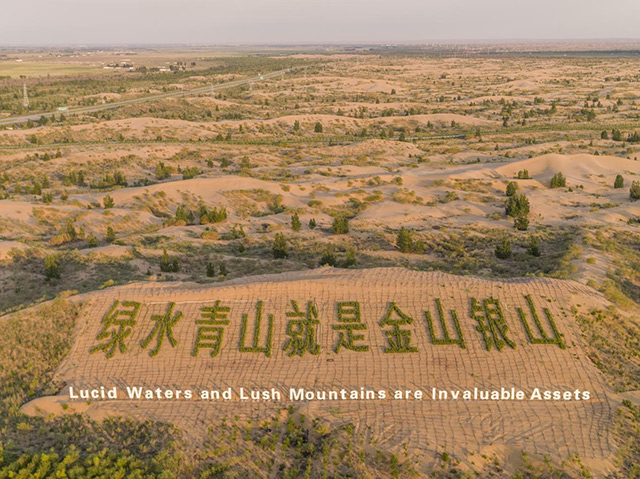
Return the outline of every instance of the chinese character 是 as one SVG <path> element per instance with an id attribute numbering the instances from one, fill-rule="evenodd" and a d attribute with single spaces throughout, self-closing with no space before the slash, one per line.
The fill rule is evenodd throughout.
<path id="1" fill-rule="evenodd" d="M 356 334 L 356 331 L 366 331 L 367 325 L 361 321 L 360 303 L 356 302 L 337 302 L 338 324 L 332 325 L 332 329 L 338 331 L 339 337 L 333 349 L 337 353 L 343 348 L 358 352 L 364 352 L 369 351 L 369 345 L 356 344 L 357 341 L 361 341 L 365 339 L 364 334 Z"/>

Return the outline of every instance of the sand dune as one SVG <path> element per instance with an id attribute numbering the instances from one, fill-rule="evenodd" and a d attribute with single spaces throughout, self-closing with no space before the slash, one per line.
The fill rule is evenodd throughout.
<path id="1" fill-rule="evenodd" d="M 514 162 L 494 169 L 499 175 L 511 178 L 515 177 L 520 170 L 527 169 L 531 177 L 539 177 L 543 179 L 549 178 L 561 171 L 565 176 L 577 179 L 600 175 L 610 176 L 627 172 L 640 173 L 640 162 L 612 156 L 596 156 L 588 154 L 567 155 L 553 154 L 549 154 Z"/>

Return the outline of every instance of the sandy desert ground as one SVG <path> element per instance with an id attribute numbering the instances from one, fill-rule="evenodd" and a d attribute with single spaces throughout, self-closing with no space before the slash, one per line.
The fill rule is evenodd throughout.
<path id="1" fill-rule="evenodd" d="M 208 451 L 181 463 L 196 477 L 211 477 L 214 462 L 231 474 L 281 478 L 277 465 L 299 472 L 311 467 L 313 477 L 333 459 L 302 461 L 297 452 L 280 460 L 263 452 L 243 465 L 234 450 L 256 455 L 259 440 L 272 441 L 277 428 L 250 429 L 263 421 L 280 418 L 321 450 L 325 435 L 312 433 L 322 419 L 337 442 L 350 426 L 354 469 L 331 468 L 330 477 L 419 477 L 427 471 L 445 477 L 633 477 L 638 471 L 640 361 L 638 306 L 640 299 L 640 126 L 640 79 L 635 58 L 622 53 L 555 53 L 552 48 L 524 54 L 517 50 L 407 51 L 373 47 L 367 51 L 195 51 L 82 52 L 51 57 L 38 52 L 2 52 L 0 70 L 0 118 L 57 111 L 27 123 L 0 126 L 0 321 L 16 329 L 0 348 L 16 349 L 0 376 L 4 405 L 0 410 L 2 445 L 9 455 L 34 454 L 52 446 L 61 422 L 98 420 L 94 428 L 111 427 L 121 414 L 139 424 L 153 419 L 156 432 L 172 423 L 188 437 L 189 448 Z M 425 387 L 433 382 L 460 389 L 494 386 L 590 389 L 594 398 L 585 402 L 474 403 L 385 401 L 324 404 L 319 402 L 267 404 L 127 401 L 67 402 L 69 388 L 88 383 L 108 387 L 176 385 L 198 389 L 213 383 L 239 388 L 244 382 L 287 391 L 289 383 L 303 387 Z M 157 357 L 141 346 L 150 328 L 135 328 L 127 340 L 134 346 L 124 354 L 90 354 L 114 300 L 141 302 L 138 327 L 165 311 L 169 297 L 185 315 L 176 326 L 176 348 L 166 342 Z M 290 299 L 316 302 L 320 315 L 320 353 L 291 359 L 283 349 Z M 193 357 L 195 318 L 216 296 L 234 303 L 234 314 L 220 356 Z M 368 352 L 334 353 L 330 316 L 339 301 L 359 301 L 370 340 Z M 161 92 L 180 92 L 291 67 L 291 74 L 215 92 L 134 104 L 82 115 L 70 115 L 57 108 L 103 105 Z M 251 314 L 258 300 L 276 311 L 272 356 L 239 353 L 241 313 Z M 516 347 L 487 352 L 470 298 L 500 298 Z M 393 300 L 411 319 L 417 353 L 384 354 L 383 312 Z M 557 344 L 531 344 L 516 308 L 528 309 L 527 294 L 541 311 L 546 306 L 564 337 L 564 349 Z M 435 297 L 457 312 L 467 345 L 434 345 L 424 321 L 424 310 L 436 315 Z M 212 459 L 211 423 L 221 430 L 248 429 L 242 447 L 229 443 Z M 15 346 L 19 339 L 38 331 L 37 318 L 45 325 L 32 346 Z M 26 355 L 45 346 L 52 352 L 31 364 Z M 59 65 L 52 76 L 39 75 L 43 63 Z M 30 93 L 29 111 L 22 104 L 23 82 Z M 10 372 L 19 366 L 36 374 L 17 377 Z M 46 423 L 51 435 L 33 436 Z M 6 66 L 20 56 L 20 71 Z"/>

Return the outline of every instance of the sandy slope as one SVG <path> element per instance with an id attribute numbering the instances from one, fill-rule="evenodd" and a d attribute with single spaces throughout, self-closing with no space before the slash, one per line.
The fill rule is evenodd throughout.
<path id="1" fill-rule="evenodd" d="M 299 404 L 305 414 L 322 416 L 335 423 L 353 422 L 359 431 L 369 431 L 383 446 L 398 447 L 404 442 L 423 451 L 445 450 L 460 455 L 498 444 L 510 451 L 524 449 L 560 460 L 574 453 L 605 468 L 613 447 L 609 431 L 614 403 L 618 401 L 582 350 L 579 333 L 570 313 L 571 306 L 589 307 L 604 301 L 590 289 L 569 281 L 542 279 L 493 280 L 385 268 L 357 271 L 325 269 L 241 279 L 216 287 L 179 284 L 141 284 L 109 289 L 82 297 L 84 304 L 71 354 L 57 372 L 57 379 L 67 384 L 60 394 L 69 395 L 69 388 L 138 386 L 199 390 L 225 388 L 278 388 L 286 399 L 289 386 L 316 389 L 418 389 L 519 388 L 529 392 L 536 387 L 557 390 L 590 390 L 593 399 L 586 401 L 505 401 L 501 402 L 406 400 L 304 402 Z M 273 411 L 277 404 L 269 402 L 212 402 L 167 400 L 131 401 L 122 397 L 114 401 L 92 401 L 91 415 L 114 413 L 171 421 L 199 436 L 212 419 L 232 414 L 258 419 Z M 108 360 L 103 352 L 89 354 L 101 329 L 101 319 L 117 299 L 143 303 L 128 341 L 129 350 Z M 308 353 L 302 357 L 288 357 L 284 349 L 289 300 L 296 300 L 303 307 L 309 299 L 317 304 L 319 324 L 316 338 L 322 350 L 317 355 Z M 514 347 L 488 351 L 470 311 L 471 296 L 481 300 L 492 297 L 500 300 Z M 264 300 L 264 313 L 275 313 L 272 355 L 239 352 L 241 314 L 248 313 L 252 329 L 256 300 Z M 202 306 L 212 306 L 216 299 L 231 307 L 220 354 L 212 358 L 206 348 L 192 356 Z M 367 352 L 341 351 L 336 355 L 336 301 L 360 301 Z M 530 344 L 515 307 L 521 307 L 532 322 L 525 297 L 528 293 L 543 320 L 542 307 L 548 308 L 567 347 L 563 350 L 556 344 Z M 392 301 L 415 321 L 401 327 L 411 331 L 411 345 L 417 348 L 416 353 L 386 354 L 387 342 L 380 322 Z M 435 300 L 440 297 L 445 311 L 456 310 L 467 349 L 454 345 L 433 345 L 422 311 L 438 319 Z M 165 313 L 168 301 L 175 301 L 175 310 L 184 314 L 172 331 L 177 342 L 174 349 L 166 339 L 157 357 L 148 356 L 155 342 L 145 349 L 139 344 L 153 328 L 151 316 Z M 37 407 L 44 411 L 55 412 L 59 398 L 38 399 Z M 23 408 L 25 412 L 36 413 L 34 404 Z M 454 331 L 451 317 L 447 314 L 449 328 Z M 265 319 L 260 337 L 265 339 Z"/>

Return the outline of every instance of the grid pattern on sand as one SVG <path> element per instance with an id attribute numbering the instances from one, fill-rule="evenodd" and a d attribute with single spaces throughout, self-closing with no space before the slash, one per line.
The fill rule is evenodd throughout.
<path id="1" fill-rule="evenodd" d="M 230 401 L 134 400 L 96 401 L 93 408 L 171 422 L 197 435 L 205 432 L 212 420 L 231 415 L 259 418 L 272 414 L 278 405 L 289 403 L 289 387 L 316 390 L 424 390 L 425 400 L 363 400 L 299 402 L 306 414 L 319 415 L 337 423 L 351 422 L 381 443 L 392 447 L 405 443 L 423 450 L 442 448 L 455 453 L 475 450 L 495 442 L 562 459 L 571 454 L 594 458 L 608 457 L 612 450 L 610 428 L 613 396 L 581 348 L 579 333 L 569 312 L 572 306 L 588 300 L 592 291 L 572 282 L 535 278 L 523 280 L 503 281 L 392 269 L 377 269 L 361 271 L 324 270 L 259 277 L 217 287 L 174 285 L 135 285 L 89 294 L 78 326 L 71 354 L 57 372 L 59 379 L 76 390 L 81 388 L 141 386 L 147 388 L 206 390 L 232 388 L 235 394 L 240 388 L 281 391 L 283 403 Z M 453 390 L 515 388 L 530 392 L 535 388 L 564 391 L 587 390 L 592 394 L 589 401 L 434 401 L 429 398 L 432 387 Z M 135 326 L 125 341 L 129 349 L 108 359 L 102 351 L 89 354 L 103 325 L 100 321 L 116 301 L 135 301 L 141 303 Z M 289 356 L 284 347 L 287 343 L 287 312 L 292 310 L 291 300 L 297 301 L 303 313 L 309 300 L 317 307 L 316 338 L 320 353 Z M 508 329 L 506 336 L 514 345 L 488 351 L 471 308 L 472 299 L 499 299 Z M 218 356 L 211 357 L 209 349 L 201 349 L 195 357 L 193 352 L 203 307 L 213 307 L 217 299 L 230 308 Z M 358 344 L 369 346 L 367 351 L 334 350 L 339 332 L 332 327 L 338 323 L 337 302 L 355 302 L 360 304 L 360 320 L 367 327 L 356 332 L 365 336 Z M 551 313 L 566 348 L 553 344 L 531 344 L 517 309 L 521 308 L 533 326 L 527 294 L 548 333 L 543 307 Z M 251 341 L 257 301 L 264 302 L 260 340 L 266 339 L 267 314 L 274 314 L 271 354 L 240 352 L 242 314 L 248 314 L 246 343 Z M 413 322 L 399 327 L 411 333 L 410 345 L 416 352 L 388 353 L 390 346 L 385 332 L 393 328 L 392 324 L 380 325 L 392 302 Z M 145 349 L 140 345 L 157 323 L 151 318 L 166 313 L 169 302 L 175 302 L 172 315 L 179 311 L 183 314 L 173 327 L 174 348 L 166 337 L 157 356 L 148 355 L 156 343 L 155 337 Z M 458 336 L 449 310 L 456 311 L 466 348 L 457 344 L 433 345 L 424 312 L 430 311 L 438 338 L 442 337 L 436 300 L 440 300 L 451 338 Z M 390 320 L 403 319 L 394 310 Z"/>

